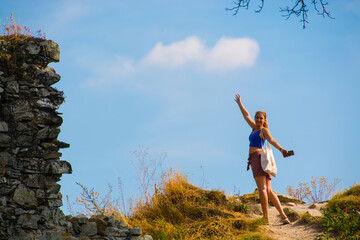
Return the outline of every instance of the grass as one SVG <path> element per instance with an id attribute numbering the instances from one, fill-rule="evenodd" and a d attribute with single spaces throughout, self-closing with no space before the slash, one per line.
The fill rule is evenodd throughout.
<path id="1" fill-rule="evenodd" d="M 185 175 L 170 170 L 166 171 L 160 171 L 158 175 L 150 174 L 150 178 L 142 173 L 153 173 L 157 169 L 149 169 L 159 164 L 143 164 L 149 156 L 145 150 L 135 156 L 140 159 L 137 169 L 142 177 L 140 182 L 144 184 L 141 197 L 136 199 L 129 212 L 125 211 L 125 206 L 120 210 L 121 204 L 111 201 L 110 196 L 111 191 L 103 198 L 96 192 L 80 185 L 83 189 L 83 194 L 77 201 L 88 211 L 88 215 L 97 214 L 113 215 L 116 219 L 123 220 L 130 226 L 142 227 L 144 233 L 152 235 L 154 239 L 164 240 L 171 239 L 187 240 L 216 239 L 269 239 L 259 227 L 266 222 L 262 218 L 252 219 L 247 215 L 248 211 L 247 203 L 259 202 L 257 192 L 240 196 L 226 196 L 222 190 L 204 190 L 190 183 Z M 316 239 L 328 239 L 330 234 L 336 235 L 337 239 L 360 239 L 360 185 L 355 185 L 348 190 L 340 194 L 335 195 L 328 203 L 326 208 L 322 209 L 324 217 L 312 217 L 309 212 L 300 215 L 290 209 L 283 208 L 287 215 L 294 221 L 298 220 L 315 228 L 322 227 L 325 231 Z M 316 178 L 308 185 L 300 186 L 300 189 L 305 189 L 316 201 L 332 194 L 338 181 L 329 184 L 326 178 Z M 157 178 L 152 176 L 162 176 Z M 312 196 L 309 192 L 314 192 Z"/>
<path id="2" fill-rule="evenodd" d="M 89 199 L 84 202 L 92 200 L 96 202 L 86 206 L 97 206 L 99 213 L 112 214 L 115 218 L 125 220 L 128 225 L 141 227 L 144 233 L 152 235 L 154 239 L 163 240 L 177 239 L 181 240 L 224 239 L 271 239 L 264 234 L 259 226 L 266 224 L 263 218 L 253 219 L 247 216 L 248 209 L 244 202 L 256 200 L 251 196 L 247 194 L 244 199 L 238 196 L 226 196 L 222 190 L 204 190 L 190 183 L 185 175 L 170 170 L 170 172 L 154 185 L 155 189 L 153 195 L 138 199 L 128 215 L 122 214 L 118 207 L 114 209 L 115 205 L 108 201 L 101 205 L 104 200 L 98 201 L 99 194 L 87 189 Z M 330 235 L 334 235 L 337 239 L 360 239 L 360 184 L 353 186 L 348 190 L 334 196 L 322 210 L 324 217 L 313 217 L 308 211 L 300 216 L 291 210 L 284 208 L 287 215 L 295 221 L 300 218 L 300 222 L 315 227 L 322 227 L 324 232 L 316 239 L 328 239 Z"/>
<path id="3" fill-rule="evenodd" d="M 76 201 L 85 208 L 88 215 L 97 214 L 112 214 L 116 219 L 123 220 L 130 226 L 142 227 L 144 233 L 152 235 L 153 238 L 159 240 L 167 240 L 174 239 L 178 240 L 225 239 L 254 239 L 265 240 L 270 239 L 261 232 L 259 226 L 265 224 L 264 219 L 260 218 L 254 220 L 247 217 L 248 207 L 240 201 L 238 197 L 227 197 L 222 190 L 204 190 L 190 183 L 185 175 L 170 170 L 168 174 L 163 177 L 161 182 L 155 183 L 155 190 L 153 195 L 137 199 L 129 214 L 122 214 L 118 207 L 110 200 L 108 194 L 103 199 L 92 188 L 91 190 L 80 184 L 79 185 L 83 190 L 83 195 Z"/>
<path id="4" fill-rule="evenodd" d="M 164 178 L 162 183 L 157 189 L 155 194 L 149 202 L 138 202 L 134 210 L 133 214 L 128 221 L 132 226 L 141 226 L 145 232 L 153 236 L 154 239 L 190 239 L 270 239 L 257 232 L 259 226 L 265 223 L 260 219 L 250 220 L 244 215 L 247 211 L 247 207 L 236 201 L 229 200 L 222 191 L 216 190 L 209 191 L 201 189 L 189 183 L 188 179 L 184 176 L 178 173 L 174 173 L 170 172 L 168 176 Z"/>
<path id="5" fill-rule="evenodd" d="M 304 212 L 306 213 L 303 213 L 300 217 L 299 221 L 304 224 L 312 225 L 321 226 L 322 220 L 322 218 L 320 217 L 316 217 L 312 216 L 309 212 Z"/>
<path id="6" fill-rule="evenodd" d="M 152 235 L 153 239 L 164 240 L 176 239 L 183 240 L 222 239 L 257 239 L 262 240 L 270 238 L 264 234 L 259 226 L 266 224 L 263 218 L 252 219 L 247 216 L 248 209 L 241 197 L 233 196 L 226 196 L 222 190 L 204 190 L 190 183 L 187 177 L 177 172 L 170 171 L 160 182 L 156 184 L 154 194 L 146 198 L 138 199 L 128 215 L 122 215 L 118 208 L 115 209 L 109 200 L 96 211 L 112 215 L 116 218 L 124 220 L 130 226 L 142 227 L 144 233 Z M 326 207 L 322 209 L 323 217 L 313 217 L 308 211 L 300 216 L 293 212 L 284 209 L 289 217 L 296 219 L 300 218 L 300 222 L 316 227 L 322 227 L 324 232 L 316 239 L 329 239 L 329 235 L 333 235 L 338 239 L 360 239 L 360 187 L 358 183 L 342 193 L 336 195 L 328 201 Z M 92 198 L 97 205 L 92 202 L 92 206 L 100 206 L 97 193 L 86 189 L 88 193 L 87 197 Z"/>
<path id="7" fill-rule="evenodd" d="M 287 216 L 291 222 L 294 222 L 301 218 L 301 217 L 298 213 L 294 211 L 289 208 L 285 208 L 287 207 L 283 208 L 284 211 Z"/>
<path id="8" fill-rule="evenodd" d="M 356 184 L 346 191 L 342 193 L 337 194 L 331 199 L 329 201 L 325 209 L 323 209 L 323 213 L 322 224 L 324 229 L 327 233 L 331 233 L 336 235 L 338 239 L 360 239 L 360 184 Z"/>
<path id="9" fill-rule="evenodd" d="M 32 78 L 26 75 L 23 66 L 25 62 L 26 56 L 21 46 L 25 43 L 31 41 L 36 42 L 45 40 L 45 35 L 39 29 L 35 35 L 28 27 L 19 24 L 15 19 L 14 15 L 12 13 L 10 19 L 6 18 L 7 23 L 2 23 L 0 29 L 0 65 L 6 77 L 7 76 L 15 75 L 28 81 L 33 82 Z"/>
<path id="10" fill-rule="evenodd" d="M 29 27 L 22 25 L 18 24 L 19 20 L 16 21 L 16 20 L 13 13 L 11 13 L 10 19 L 6 18 L 7 23 L 3 23 L 0 29 L 0 39 L 9 41 L 12 40 L 22 40 L 27 38 L 40 39 L 45 39 L 46 37 L 44 33 L 43 34 L 41 30 L 38 30 L 35 35 L 32 31 L 31 31 Z"/>

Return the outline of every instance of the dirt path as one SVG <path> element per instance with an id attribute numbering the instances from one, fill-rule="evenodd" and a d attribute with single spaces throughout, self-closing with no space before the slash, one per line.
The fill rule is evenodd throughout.
<path id="1" fill-rule="evenodd" d="M 280 216 L 275 207 L 271 206 L 269 208 L 269 218 L 270 224 L 262 226 L 265 234 L 270 237 L 276 240 L 313 240 L 323 233 L 320 229 L 312 226 L 308 224 L 302 224 L 298 220 L 286 225 L 282 224 Z M 287 208 L 298 213 L 300 215 L 308 211 L 314 217 L 318 216 L 322 216 L 320 209 L 325 204 L 316 204 L 314 208 L 309 208 L 310 205 L 284 206 L 282 207 Z M 261 216 L 261 211 L 260 204 L 251 207 L 255 218 Z"/>

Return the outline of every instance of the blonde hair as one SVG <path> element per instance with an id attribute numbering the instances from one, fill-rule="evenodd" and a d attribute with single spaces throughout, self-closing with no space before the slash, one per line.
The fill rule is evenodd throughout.
<path id="1" fill-rule="evenodd" d="M 263 126 L 264 128 L 268 128 L 268 124 L 266 112 L 262 111 L 257 111 L 255 115 L 255 118 L 258 113 L 259 113 L 263 115 L 264 117 L 264 122 Z"/>

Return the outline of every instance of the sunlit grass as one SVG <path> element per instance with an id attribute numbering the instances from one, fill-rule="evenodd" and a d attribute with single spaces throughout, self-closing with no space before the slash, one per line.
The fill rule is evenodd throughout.
<path id="1" fill-rule="evenodd" d="M 349 189 L 343 192 L 336 195 L 331 199 L 329 201 L 326 207 L 323 211 L 324 216 L 322 219 L 322 223 L 324 228 L 327 232 L 336 234 L 338 239 L 360 239 L 360 184 L 356 184 Z"/>
<path id="2" fill-rule="evenodd" d="M 78 202 L 88 209 L 95 206 L 100 210 L 97 211 L 92 208 L 93 212 L 102 213 L 106 214 L 111 213 L 115 218 L 125 220 L 129 225 L 142 227 L 144 233 L 152 235 L 154 239 L 186 239 L 190 240 L 195 239 L 270 239 L 259 232 L 259 226 L 265 223 L 261 218 L 253 220 L 246 216 L 247 208 L 233 197 L 229 198 L 221 190 L 204 190 L 190 183 L 186 176 L 177 172 L 170 171 L 155 187 L 155 192 L 149 199 L 139 198 L 136 202 L 128 216 L 124 216 L 121 212 L 113 210 L 114 206 L 108 205 L 99 208 L 98 196 L 96 192 L 88 194 L 88 198 L 93 198 L 93 202 L 89 199 L 83 199 Z"/>

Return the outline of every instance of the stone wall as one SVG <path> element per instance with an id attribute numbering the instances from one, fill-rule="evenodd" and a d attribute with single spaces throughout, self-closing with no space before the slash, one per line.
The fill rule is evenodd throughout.
<path id="1" fill-rule="evenodd" d="M 139 231 L 132 230 L 106 218 L 94 221 L 87 220 L 83 217 L 65 216 L 59 207 L 62 206 L 62 196 L 58 182 L 63 174 L 72 173 L 71 165 L 66 161 L 60 160 L 61 154 L 58 149 L 69 147 L 69 144 L 62 142 L 57 139 L 60 132 L 60 125 L 64 121 L 57 110 L 64 100 L 63 93 L 51 86 L 60 80 L 60 76 L 47 64 L 60 61 L 60 50 L 58 44 L 50 40 L 28 38 L 23 40 L 0 40 L 0 197 L 0 239 L 55 239 L 124 239 L 139 238 Z M 96 231 L 104 221 L 106 224 L 103 232 Z"/>
<path id="2" fill-rule="evenodd" d="M 72 172 L 71 166 L 68 162 L 60 160 L 61 154 L 58 149 L 69 147 L 69 144 L 57 140 L 62 122 L 61 114 L 56 111 L 64 100 L 63 93 L 50 86 L 61 79 L 52 67 L 46 66 L 51 62 L 58 62 L 60 57 L 59 45 L 52 41 L 26 39 L 21 41 L 10 41 L 0 40 L 0 167 L 0 239 L 36 239 L 43 231 L 56 230 L 65 225 L 65 216 L 59 208 L 62 204 L 59 181 L 62 174 Z"/>

